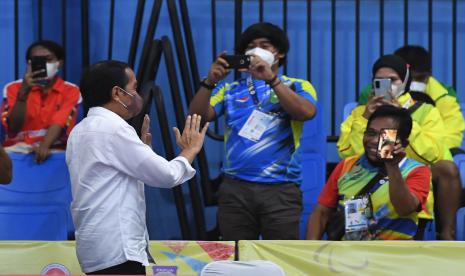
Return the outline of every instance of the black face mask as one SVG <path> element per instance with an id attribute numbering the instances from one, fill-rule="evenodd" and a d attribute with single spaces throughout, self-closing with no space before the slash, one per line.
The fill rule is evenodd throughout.
<path id="1" fill-rule="evenodd" d="M 136 116 L 142 111 L 143 105 L 143 100 L 137 92 L 136 92 L 133 94 L 130 93 L 123 89 L 119 87 L 117 87 L 132 98 L 131 102 L 127 105 L 122 102 L 122 101 L 118 99 L 118 101 L 123 107 L 127 109 L 130 113 L 131 118 Z"/>

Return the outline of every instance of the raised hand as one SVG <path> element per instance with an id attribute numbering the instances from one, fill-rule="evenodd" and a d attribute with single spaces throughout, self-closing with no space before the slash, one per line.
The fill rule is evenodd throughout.
<path id="1" fill-rule="evenodd" d="M 182 151 L 180 155 L 183 156 L 189 160 L 189 162 L 192 162 L 196 155 L 200 150 L 202 148 L 206 132 L 210 123 L 206 123 L 202 129 L 200 128 L 201 120 L 201 116 L 194 114 L 193 116 L 189 115 L 186 119 L 185 125 L 182 135 L 178 128 L 174 127 L 173 129 L 176 139 L 176 144 L 180 147 Z"/>
<path id="2" fill-rule="evenodd" d="M 150 119 L 148 115 L 146 114 L 144 117 L 142 126 L 141 131 L 141 138 L 142 142 L 146 144 L 152 148 L 152 136 L 150 132 Z"/>

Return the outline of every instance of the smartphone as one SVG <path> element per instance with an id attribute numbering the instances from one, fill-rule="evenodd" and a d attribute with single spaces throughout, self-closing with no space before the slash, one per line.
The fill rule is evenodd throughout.
<path id="1" fill-rule="evenodd" d="M 46 67 L 47 57 L 45 56 L 34 56 L 32 57 L 31 58 L 31 66 L 32 72 L 37 72 L 35 71 L 43 70 L 42 72 L 34 76 L 34 78 L 43 78 L 47 77 Z"/>
<path id="2" fill-rule="evenodd" d="M 391 98 L 391 94 L 390 96 L 389 91 L 391 91 L 391 79 L 386 78 L 375 78 L 373 81 L 373 85 L 374 91 L 376 96 L 384 96 L 385 99 L 390 100 Z"/>
<path id="3" fill-rule="evenodd" d="M 385 128 L 380 130 L 379 138 L 378 143 L 377 153 L 380 159 L 392 159 L 394 158 L 393 153 L 395 143 L 397 139 L 397 129 L 393 129 Z"/>
<path id="4" fill-rule="evenodd" d="M 249 55 L 226 55 L 221 58 L 225 59 L 229 66 L 228 68 L 239 69 L 244 69 L 249 67 L 251 59 L 251 56 Z"/>

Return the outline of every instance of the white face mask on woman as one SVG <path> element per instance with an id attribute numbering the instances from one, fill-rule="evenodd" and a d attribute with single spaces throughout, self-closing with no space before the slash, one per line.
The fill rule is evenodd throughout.
<path id="1" fill-rule="evenodd" d="M 259 57 L 271 66 L 276 63 L 274 54 L 271 52 L 267 50 L 263 49 L 259 47 L 255 47 L 255 48 L 249 50 L 244 54 L 249 55 L 255 55 Z"/>
<path id="2" fill-rule="evenodd" d="M 59 63 L 58 61 L 54 62 L 47 62 L 46 64 L 47 78 L 51 79 L 52 78 L 58 73 Z"/>
<path id="3" fill-rule="evenodd" d="M 408 67 L 407 70 L 406 75 L 403 81 L 400 85 L 395 84 L 391 84 L 391 90 L 394 97 L 397 98 L 403 93 L 405 92 L 405 88 L 409 77 L 410 71 Z"/>
<path id="4" fill-rule="evenodd" d="M 426 83 L 416 81 L 412 81 L 410 85 L 410 91 L 423 92 L 427 91 L 426 90 Z"/>

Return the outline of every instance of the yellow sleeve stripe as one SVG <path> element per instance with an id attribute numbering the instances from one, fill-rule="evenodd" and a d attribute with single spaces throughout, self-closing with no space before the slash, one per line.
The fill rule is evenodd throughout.
<path id="1" fill-rule="evenodd" d="M 214 106 L 224 100 L 224 96 L 226 89 L 229 89 L 230 84 L 225 84 L 215 95 L 210 98 L 210 105 L 213 106 Z"/>
<path id="2" fill-rule="evenodd" d="M 283 75 L 282 78 L 284 80 L 288 80 L 302 84 L 301 85 L 303 90 L 311 95 L 316 102 L 317 99 L 317 95 L 316 91 L 310 82 L 305 80 L 293 78 L 288 77 Z"/>

